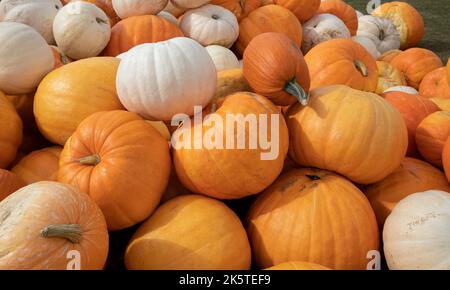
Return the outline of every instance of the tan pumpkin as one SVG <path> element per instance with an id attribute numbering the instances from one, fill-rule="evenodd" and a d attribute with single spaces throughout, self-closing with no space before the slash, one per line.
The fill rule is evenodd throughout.
<path id="1" fill-rule="evenodd" d="M 247 91 L 251 92 L 251 89 L 246 80 L 243 73 L 242 69 L 236 68 L 237 69 L 226 70 L 218 72 L 217 77 L 217 83 L 216 92 L 213 98 L 213 102 L 220 99 L 237 92 L 243 91 Z"/>
<path id="2" fill-rule="evenodd" d="M 407 85 L 407 83 L 403 73 L 389 63 L 384 61 L 377 61 L 378 77 L 378 83 L 376 89 L 374 93 L 381 94 L 391 87 L 399 86 L 403 86 Z"/>
<path id="3" fill-rule="evenodd" d="M 430 100 L 436 104 L 440 110 L 445 111 L 450 111 L 450 98 L 443 98 L 437 97 L 439 98 L 432 98 L 428 99 Z"/>
<path id="4" fill-rule="evenodd" d="M 0 169 L 0 202 L 12 193 L 25 186 L 26 185 L 24 181 L 18 176 L 14 173 L 4 169 Z"/>
<path id="5" fill-rule="evenodd" d="M 22 141 L 22 121 L 14 107 L 6 97 L 3 92 L 0 91 L 0 158 L 0 168 L 6 168 L 15 157 L 17 152 L 17 150 Z"/>
<path id="6" fill-rule="evenodd" d="M 425 75 L 425 76 L 421 82 L 419 88 L 419 93 L 424 97 L 431 98 L 435 97 L 444 98 L 450 98 L 450 86 L 447 80 L 447 72 L 445 67 L 441 67 L 432 71 Z"/>
<path id="7" fill-rule="evenodd" d="M 301 262 L 295 261 L 293 262 L 289 262 L 281 263 L 277 265 L 264 269 L 266 270 L 330 270 L 329 268 L 322 266 L 318 264 L 307 262 Z"/>

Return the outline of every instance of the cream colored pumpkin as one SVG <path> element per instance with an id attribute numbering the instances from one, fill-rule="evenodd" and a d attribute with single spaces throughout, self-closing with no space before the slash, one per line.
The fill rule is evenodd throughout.
<path id="1" fill-rule="evenodd" d="M 71 58 L 76 60 L 96 56 L 105 48 L 109 41 L 111 33 L 111 29 L 108 17 L 100 8 L 88 2 L 78 1 L 71 2 L 66 5 L 59 11 L 54 20 L 53 27 L 54 36 L 57 44 L 64 54 Z"/>
<path id="2" fill-rule="evenodd" d="M 170 0 L 171 4 L 174 6 L 184 9 L 191 9 L 199 7 L 210 2 L 210 0 Z"/>
<path id="3" fill-rule="evenodd" d="M 450 270 L 450 194 L 446 192 L 434 190 L 421 192 L 410 195 L 399 202 L 386 220 L 383 231 L 384 252 L 389 269 L 400 270 L 427 270 L 431 269 L 442 270 Z"/>
<path id="4" fill-rule="evenodd" d="M 419 93 L 415 88 L 408 86 L 396 86 L 386 89 L 383 93 L 398 91 L 411 94 L 419 94 Z"/>
<path id="5" fill-rule="evenodd" d="M 144 15 L 155 15 L 164 9 L 168 2 L 168 0 L 112 0 L 112 5 L 114 10 L 119 17 L 123 19 L 133 16 Z"/>
<path id="6" fill-rule="evenodd" d="M 3 18 L 3 21 L 12 22 L 19 22 L 28 25 L 32 27 L 41 34 L 48 44 L 54 44 L 55 42 L 53 35 L 53 20 L 58 12 L 63 6 L 59 0 L 31 1 L 27 1 L 27 3 L 22 3 L 23 1 L 18 2 L 13 0 L 4 0 L 0 2 L 0 6 L 7 7 L 14 5 L 11 9 L 7 9 L 7 11 Z"/>
<path id="7" fill-rule="evenodd" d="M 204 46 L 215 44 L 223 46 L 228 48 L 231 47 L 238 37 L 239 35 L 239 25 L 235 15 L 228 10 L 220 6 L 208 4 L 199 8 L 190 10 L 185 13 L 181 19 L 180 27 L 185 36 L 189 37 L 197 41 Z"/>
<path id="8" fill-rule="evenodd" d="M 164 11 L 162 11 L 158 13 L 157 16 L 161 17 L 178 26 L 179 26 L 179 22 L 177 18 L 172 14 L 170 12 Z"/>
<path id="9" fill-rule="evenodd" d="M 382 54 L 386 52 L 391 50 L 395 50 L 400 48 L 400 35 L 392 21 L 388 19 L 369 15 L 365 15 L 358 19 L 358 28 L 357 35 L 366 37 L 372 40 L 376 47 L 378 51 Z"/>
<path id="10" fill-rule="evenodd" d="M 214 95 L 216 88 L 217 75 L 214 63 L 205 48 L 192 39 L 184 37 L 177 37 L 164 42 L 142 44 L 132 48 L 120 62 L 116 80 L 117 89 L 120 100 L 127 110 L 135 112 L 148 119 L 167 121 L 171 119 L 175 114 L 182 113 L 190 115 L 194 114 L 194 106 L 206 106 Z"/>
<path id="11" fill-rule="evenodd" d="M 355 10 L 356 13 L 358 18 L 365 16 L 364 15 L 361 11 L 357 10 Z"/>
<path id="12" fill-rule="evenodd" d="M 374 42 L 370 39 L 366 37 L 357 35 L 359 36 L 353 36 L 352 39 L 353 41 L 357 42 L 363 46 L 374 58 L 374 59 L 378 59 L 380 56 L 381 55 L 376 46 Z"/>
<path id="13" fill-rule="evenodd" d="M 334 15 L 325 13 L 326 14 L 319 14 L 315 16 L 303 24 L 303 33 L 302 44 L 301 48 L 304 54 L 305 54 L 311 49 L 318 44 L 325 41 L 336 38 L 350 38 L 351 36 L 350 32 L 344 22 L 340 19 Z"/>
<path id="14" fill-rule="evenodd" d="M 29 26 L 21 23 L 11 22 L 0 22 L 0 89 L 7 94 L 24 94 L 32 92 L 38 85 L 42 78 L 53 69 L 54 63 L 54 59 L 52 51 L 50 47 L 42 36 Z"/>
<path id="15" fill-rule="evenodd" d="M 217 72 L 230 69 L 239 68 L 240 68 L 240 64 L 239 61 L 232 51 L 222 46 L 216 45 L 211 45 L 206 47 L 206 49 L 208 53 L 213 61 L 215 65 Z"/>

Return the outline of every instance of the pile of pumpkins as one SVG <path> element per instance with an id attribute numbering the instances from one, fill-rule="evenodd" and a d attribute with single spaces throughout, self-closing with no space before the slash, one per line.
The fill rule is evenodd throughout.
<path id="1" fill-rule="evenodd" d="M 71 252 L 79 253 L 78 269 L 104 269 L 109 252 L 109 233 L 133 227 L 137 229 L 122 254 L 126 269 L 380 269 L 380 261 L 371 261 L 380 252 L 389 269 L 450 269 L 450 70 L 433 51 L 417 47 L 424 35 L 424 22 L 418 10 L 404 2 L 385 2 L 370 15 L 364 15 L 342 0 L 103 0 L 72 1 L 46 0 L 4 0 L 0 1 L 0 229 L 0 269 L 67 269 Z M 212 123 L 177 122 L 177 116 L 200 118 L 224 118 L 229 114 L 252 114 L 280 122 L 268 122 L 268 140 L 276 140 L 277 156 L 268 160 L 260 158 L 268 147 L 232 149 L 180 146 L 177 142 L 195 141 L 172 138 L 189 130 L 205 132 Z M 243 201 L 239 211 L 230 208 L 229 200 Z M 244 125 L 246 135 L 257 129 Z M 242 135 L 234 131 L 235 142 Z"/>

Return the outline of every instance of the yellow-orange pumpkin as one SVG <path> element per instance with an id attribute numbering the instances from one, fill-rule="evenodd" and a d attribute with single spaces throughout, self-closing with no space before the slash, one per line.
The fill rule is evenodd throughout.
<path id="1" fill-rule="evenodd" d="M 325 13 L 332 14 L 336 16 L 342 20 L 350 31 L 351 35 L 356 35 L 358 28 L 358 18 L 355 9 L 350 5 L 341 0 L 323 0 L 320 4 L 318 11 L 318 13 Z"/>
<path id="2" fill-rule="evenodd" d="M 431 98 L 428 100 L 430 100 L 437 105 L 440 110 L 445 111 L 450 111 L 450 98 L 444 98 L 439 97 L 435 98 Z"/>
<path id="3" fill-rule="evenodd" d="M 419 93 L 424 97 L 431 98 L 435 97 L 442 98 L 450 98 L 450 86 L 447 80 L 446 68 L 442 67 L 434 70 L 425 75 L 425 76 L 421 82 L 419 88 Z"/>
<path id="4" fill-rule="evenodd" d="M 26 185 L 24 181 L 18 176 L 14 173 L 4 169 L 0 169 L 0 202 L 12 193 L 24 186 Z"/>
<path id="5" fill-rule="evenodd" d="M 22 122 L 17 112 L 14 107 L 6 97 L 4 93 L 0 91 L 0 159 L 0 168 L 6 168 L 14 159 L 16 155 L 19 146 L 22 140 Z"/>

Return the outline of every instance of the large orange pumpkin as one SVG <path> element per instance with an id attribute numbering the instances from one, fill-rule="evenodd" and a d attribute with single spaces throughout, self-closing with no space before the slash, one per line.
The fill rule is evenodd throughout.
<path id="1" fill-rule="evenodd" d="M 388 92 L 383 95 L 386 100 L 394 107 L 399 111 L 406 125 L 408 132 L 408 145 L 407 156 L 418 157 L 419 155 L 415 142 L 415 137 L 416 129 L 420 122 L 426 117 L 430 114 L 435 112 L 440 109 L 431 101 L 418 95 L 410 94 L 398 91 L 394 92 Z"/>
<path id="2" fill-rule="evenodd" d="M 442 157 L 443 166 L 447 180 L 450 182 L 450 138 L 447 138 L 447 140 L 444 146 Z M 447 192 L 449 192 L 448 190 Z"/>
<path id="3" fill-rule="evenodd" d="M 385 220 L 399 201 L 411 194 L 433 189 L 437 190 L 450 191 L 450 187 L 443 173 L 431 165 L 421 160 L 410 158 L 405 158 L 402 162 L 400 167 L 382 180 L 374 184 L 368 186 L 364 188 L 364 192 L 368 198 L 375 212 L 380 229 L 383 227 Z"/>
<path id="4" fill-rule="evenodd" d="M 205 194 L 216 198 L 227 199 L 235 199 L 261 192 L 274 181 L 281 171 L 288 148 L 288 133 L 285 121 L 279 109 L 266 98 L 256 94 L 245 92 L 231 94 L 222 103 L 214 114 L 208 115 L 204 118 L 203 123 L 186 122 L 175 131 L 172 136 L 173 154 L 174 162 L 177 174 L 183 185 L 192 192 Z M 210 145 L 213 131 L 216 142 Z M 263 144 L 266 138 L 271 144 Z M 267 122 L 261 120 L 261 115 L 265 117 Z M 203 134 L 195 137 L 198 133 Z"/>
<path id="5" fill-rule="evenodd" d="M 0 270 L 12 269 L 30 270 L 49 269 L 67 270 L 65 269 L 99 270 L 103 268 L 108 254 L 108 235 L 105 220 L 100 210 L 89 196 L 68 185 L 55 182 L 38 182 L 22 188 L 11 195 L 0 203 L 0 238 L 2 253 L 0 257 Z"/>
<path id="6" fill-rule="evenodd" d="M 24 157 L 10 170 L 20 177 L 28 184 L 40 181 L 56 181 L 57 177 L 57 173 L 59 168 L 59 159 L 62 148 L 58 146 L 55 146 L 31 152 L 31 153 Z"/>
<path id="7" fill-rule="evenodd" d="M 157 130 L 135 113 L 123 111 L 97 112 L 83 120 L 65 145 L 60 157 L 60 168 L 58 174 L 58 181 L 75 185 L 82 191 L 88 193 L 103 211 L 110 231 L 129 227 L 147 218 L 157 206 L 167 184 L 170 172 L 170 157 L 168 143 Z"/>
<path id="8" fill-rule="evenodd" d="M 402 72 L 401 72 L 396 68 L 389 63 L 384 61 L 377 61 L 378 77 L 378 82 L 377 87 L 375 91 L 378 94 L 382 94 L 386 90 L 392 87 L 401 86 L 406 86 L 407 84 L 406 80 Z"/>
<path id="9" fill-rule="evenodd" d="M 401 44 L 401 49 L 405 49 L 416 46 L 418 45 L 423 37 L 425 32 L 425 28 L 423 19 L 419 12 L 415 8 L 409 4 L 405 2 L 394 1 L 390 2 L 384 3 L 379 7 L 372 12 L 372 15 L 381 17 L 389 19 L 393 22 L 397 29 L 400 34 Z"/>
<path id="10" fill-rule="evenodd" d="M 372 92 L 376 90 L 378 79 L 378 73 L 375 59 L 371 56 L 363 46 L 350 39 L 333 39 L 319 44 L 313 48 L 306 54 L 305 59 L 309 69 L 311 78 L 311 89 L 338 84 L 346 85 L 358 90 L 362 90 Z"/>
<path id="11" fill-rule="evenodd" d="M 351 35 L 356 35 L 358 28 L 358 18 L 355 9 L 350 5 L 341 0 L 322 0 L 318 9 L 318 13 L 325 13 L 332 14 L 336 16 L 342 20 L 350 31 Z"/>
<path id="12" fill-rule="evenodd" d="M 321 1 L 319 0 L 274 0 L 273 3 L 282 6 L 288 9 L 293 12 L 296 17 L 298 18 L 301 23 L 303 23 L 307 21 L 315 15 L 320 5 Z"/>
<path id="13" fill-rule="evenodd" d="M 252 206 L 248 215 L 248 232 L 256 264 L 260 267 L 265 268 L 282 263 L 292 261 L 302 261 L 316 263 L 332 269 L 365 269 L 368 262 L 366 257 L 368 252 L 372 250 L 378 250 L 379 245 L 377 224 L 375 215 L 367 199 L 361 191 L 348 180 L 334 173 L 317 169 L 293 169 L 283 175 L 272 185 L 261 194 Z"/>
<path id="14" fill-rule="evenodd" d="M 295 103 L 297 101 L 307 105 L 310 82 L 309 71 L 301 51 L 297 45 L 289 38 L 283 34 L 279 33 L 270 32 L 257 35 L 248 45 L 243 57 L 243 71 L 246 79 L 254 92 L 266 96 L 276 105 L 286 106 Z"/>
<path id="15" fill-rule="evenodd" d="M 172 269 L 185 270 L 246 270 L 250 269 L 251 253 L 249 242 L 244 228 L 241 222 L 234 212 L 225 206 L 221 201 L 198 195 L 187 195 L 174 198 L 160 206 L 150 218 L 142 224 L 132 238 L 125 252 L 125 264 L 128 269 L 139 269 L 168 270 Z"/>
<path id="16" fill-rule="evenodd" d="M 24 181 L 18 176 L 14 173 L 4 169 L 0 169 L 0 202 L 12 193 L 24 186 L 26 185 Z"/>
<path id="17" fill-rule="evenodd" d="M 447 75 L 446 68 L 442 67 L 434 70 L 425 75 L 423 79 L 420 84 L 419 89 L 420 94 L 424 97 L 431 98 L 435 97 L 444 98 L 450 98 L 450 86 L 447 80 Z"/>
<path id="18" fill-rule="evenodd" d="M 358 183 L 369 184 L 381 180 L 397 168 L 404 157 L 407 149 L 407 129 L 400 115 L 387 101 L 375 94 L 355 90 L 345 86 L 331 86 L 311 91 L 309 106 L 297 104 L 291 106 L 287 114 L 287 122 L 289 130 L 290 144 L 289 152 L 292 159 L 300 165 L 316 167 L 337 172 Z"/>
<path id="19" fill-rule="evenodd" d="M 423 158 L 430 163 L 438 167 L 442 167 L 442 154 L 444 145 L 447 139 L 450 135 L 450 112 L 446 111 L 438 111 L 427 116 L 418 126 L 416 130 L 416 144 L 419 151 Z"/>
<path id="20" fill-rule="evenodd" d="M 167 20 L 161 17 L 153 15 L 143 15 L 139 16 L 134 16 L 122 20 L 112 27 L 110 40 L 103 53 L 104 55 L 115 56 L 127 51 L 133 47 L 145 43 L 151 43 L 163 41 L 177 37 L 182 37 L 183 34 L 179 27 Z"/>
<path id="21" fill-rule="evenodd" d="M 245 49 L 253 38 L 258 35 L 265 32 L 277 32 L 285 34 L 295 42 L 298 47 L 301 47 L 302 35 L 302 27 L 299 21 L 291 11 L 279 5 L 267 5 L 256 9 L 239 23 L 239 36 L 235 44 L 237 51 L 240 55 L 243 55 Z"/>
<path id="22" fill-rule="evenodd" d="M 262 5 L 262 1 L 260 0 L 212 0 L 208 3 L 215 5 L 221 6 L 231 11 L 236 17 L 238 21 L 240 21 L 244 18 L 250 13 L 254 10 L 258 8 Z"/>
<path id="23" fill-rule="evenodd" d="M 421 82 L 425 75 L 434 70 L 443 66 L 441 59 L 433 52 L 429 50 L 421 48 L 412 48 L 406 50 L 395 57 L 391 62 L 392 65 L 398 69 L 405 75 L 408 85 L 418 89 Z"/>
<path id="24" fill-rule="evenodd" d="M 112 57 L 95 57 L 77 61 L 58 68 L 47 75 L 40 84 L 35 95 L 34 104 L 34 112 L 37 124 L 42 134 L 48 139 L 56 144 L 63 145 L 69 137 L 75 130 L 80 122 L 88 116 L 99 111 L 124 109 L 118 98 L 116 88 L 116 74 L 120 60 Z"/>
<path id="25" fill-rule="evenodd" d="M 321 265 L 313 263 L 308 262 L 304 262 L 295 261 L 291 262 L 286 262 L 264 269 L 267 270 L 330 270 L 330 269 Z"/>
<path id="26" fill-rule="evenodd" d="M 0 91 L 0 159 L 0 168 L 6 168 L 14 159 L 16 155 L 18 148 L 21 143 L 22 139 L 22 122 L 16 110 L 9 100 L 6 97 L 3 92 Z"/>

